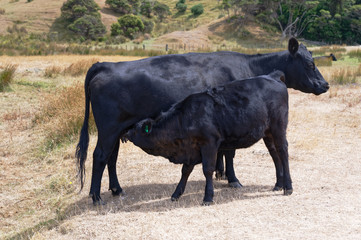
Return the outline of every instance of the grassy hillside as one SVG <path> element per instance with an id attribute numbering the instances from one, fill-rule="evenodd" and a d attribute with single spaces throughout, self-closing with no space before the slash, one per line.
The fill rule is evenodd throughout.
<path id="1" fill-rule="evenodd" d="M 190 44 L 194 41 L 199 44 L 205 45 L 210 43 L 217 44 L 223 44 L 223 40 L 235 42 L 235 38 L 250 38 L 264 40 L 262 36 L 269 35 L 256 24 L 252 22 L 244 26 L 244 24 L 236 21 L 227 21 L 221 18 L 224 14 L 218 7 L 218 1 L 205 0 L 195 1 L 186 1 L 187 7 L 187 11 L 182 14 L 178 14 L 175 6 L 178 0 L 173 0 L 169 1 L 163 0 L 158 1 L 168 5 L 172 14 L 162 22 L 157 22 L 153 31 L 153 38 L 145 43 L 174 43 L 176 42 Z M 29 3 L 25 0 L 0 0 L 0 7 L 4 13 L 0 15 L 0 34 L 6 34 L 8 28 L 15 26 L 24 31 L 36 33 L 62 32 L 62 26 L 54 24 L 55 20 L 61 15 L 60 9 L 65 0 L 48 0 L 45 5 L 43 1 L 35 0 Z M 105 0 L 95 0 L 101 8 L 101 17 L 108 30 L 108 35 L 112 23 L 116 22 L 119 15 L 106 8 Z M 204 13 L 197 17 L 193 16 L 190 9 L 195 5 L 202 3 L 204 7 Z M 162 36 L 173 32 L 178 32 L 175 36 L 171 35 L 167 35 L 159 39 Z"/>

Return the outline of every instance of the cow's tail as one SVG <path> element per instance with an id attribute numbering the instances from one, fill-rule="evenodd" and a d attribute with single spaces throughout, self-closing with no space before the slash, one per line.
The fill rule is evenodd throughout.
<path id="1" fill-rule="evenodd" d="M 88 124 L 90 111 L 90 94 L 89 85 L 90 81 L 95 75 L 97 73 L 96 68 L 96 64 L 94 64 L 88 71 L 85 80 L 85 85 L 84 83 L 85 91 L 85 113 L 83 125 L 81 130 L 79 142 L 76 148 L 76 153 L 75 155 L 77 159 L 78 175 L 79 178 L 80 176 L 81 187 L 80 191 L 83 189 L 85 177 L 85 162 L 87 157 L 87 153 L 89 142 Z"/>

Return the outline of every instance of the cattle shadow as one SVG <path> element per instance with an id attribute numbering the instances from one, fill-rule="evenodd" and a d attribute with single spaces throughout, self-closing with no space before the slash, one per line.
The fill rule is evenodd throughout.
<path id="1" fill-rule="evenodd" d="M 109 213 L 128 212 L 154 212 L 171 211 L 180 208 L 204 207 L 202 204 L 204 193 L 205 181 L 188 181 L 185 192 L 178 201 L 173 202 L 170 198 L 175 189 L 177 184 L 146 184 L 129 186 L 124 188 L 125 196 L 112 196 L 111 192 L 104 192 L 100 194 L 106 205 L 94 206 L 90 197 L 84 197 L 67 208 L 64 213 L 65 218 L 69 218 L 90 211 L 95 211 L 100 215 Z M 272 192 L 273 185 L 247 185 L 239 189 L 230 188 L 226 181 L 214 181 L 214 189 L 215 193 L 214 198 L 215 205 L 225 204 L 230 202 L 270 197 L 278 195 L 283 196 L 282 192 Z"/>

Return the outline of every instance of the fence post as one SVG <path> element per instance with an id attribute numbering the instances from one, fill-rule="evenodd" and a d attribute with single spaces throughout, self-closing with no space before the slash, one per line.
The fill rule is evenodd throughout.
<path id="1" fill-rule="evenodd" d="M 168 44 L 166 44 L 165 49 L 166 52 L 168 52 Z"/>

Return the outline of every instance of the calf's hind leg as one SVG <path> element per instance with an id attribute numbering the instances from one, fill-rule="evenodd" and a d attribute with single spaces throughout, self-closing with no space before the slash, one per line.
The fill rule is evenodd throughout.
<path id="1" fill-rule="evenodd" d="M 275 166 L 276 172 L 276 183 L 273 189 L 273 191 L 279 191 L 283 189 L 284 187 L 283 172 L 283 168 L 281 160 L 276 149 L 272 135 L 268 134 L 267 135 L 267 136 L 263 138 L 265 144 L 271 156 Z"/>

